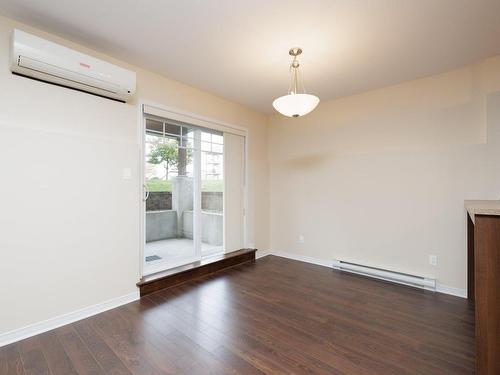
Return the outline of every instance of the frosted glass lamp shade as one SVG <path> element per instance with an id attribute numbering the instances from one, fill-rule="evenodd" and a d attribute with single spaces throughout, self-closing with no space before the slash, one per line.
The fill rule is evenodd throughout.
<path id="1" fill-rule="evenodd" d="M 314 110 L 319 103 L 320 99 L 316 96 L 308 94 L 287 94 L 289 95 L 282 96 L 274 100 L 273 107 L 280 113 L 285 116 L 292 117 L 297 117 L 305 115 Z"/>

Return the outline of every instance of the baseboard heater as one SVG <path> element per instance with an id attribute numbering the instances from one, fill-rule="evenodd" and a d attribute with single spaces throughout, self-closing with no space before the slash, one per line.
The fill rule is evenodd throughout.
<path id="1" fill-rule="evenodd" d="M 434 291 L 436 290 L 436 281 L 435 279 L 388 270 L 354 263 L 341 260 L 335 260 L 333 266 L 334 269 L 353 273 L 379 279 L 387 281 L 411 286 Z"/>

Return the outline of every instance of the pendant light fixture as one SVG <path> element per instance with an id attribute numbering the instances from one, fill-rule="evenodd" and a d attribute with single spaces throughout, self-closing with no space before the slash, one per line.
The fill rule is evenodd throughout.
<path id="1" fill-rule="evenodd" d="M 292 62 L 290 66 L 290 84 L 288 94 L 275 99 L 272 106 L 280 113 L 285 116 L 292 117 L 299 117 L 307 114 L 314 110 L 320 101 L 317 96 L 306 93 L 300 75 L 299 68 L 300 64 L 297 58 L 302 52 L 301 48 L 297 47 L 290 49 L 289 53 L 292 57 Z"/>

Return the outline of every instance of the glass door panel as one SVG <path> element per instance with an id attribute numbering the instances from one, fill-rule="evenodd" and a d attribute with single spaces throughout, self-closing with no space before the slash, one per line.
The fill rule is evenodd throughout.
<path id="1" fill-rule="evenodd" d="M 196 208 L 198 199 L 199 181 L 196 171 L 199 163 L 199 152 L 195 148 L 195 138 L 198 131 L 183 125 L 178 125 L 152 119 L 146 119 L 145 143 L 144 147 L 145 165 L 144 171 L 146 196 L 145 203 L 145 245 L 144 274 L 149 274 L 197 260 L 200 256 L 196 239 L 195 223 L 197 219 Z"/>
<path id="2" fill-rule="evenodd" d="M 223 253 L 224 249 L 224 235 L 223 231 L 224 225 L 224 175 L 223 154 L 224 140 L 223 133 L 211 130 L 201 130 L 201 251 L 203 256 L 208 256 Z"/>

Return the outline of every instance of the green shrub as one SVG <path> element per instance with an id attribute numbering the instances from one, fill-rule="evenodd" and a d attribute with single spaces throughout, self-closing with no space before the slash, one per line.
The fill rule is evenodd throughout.
<path id="1" fill-rule="evenodd" d="M 172 192 L 172 180 L 162 180 L 154 178 L 146 181 L 146 184 L 150 192 Z M 224 184 L 223 180 L 202 180 L 202 191 L 207 192 L 223 192 Z"/>

